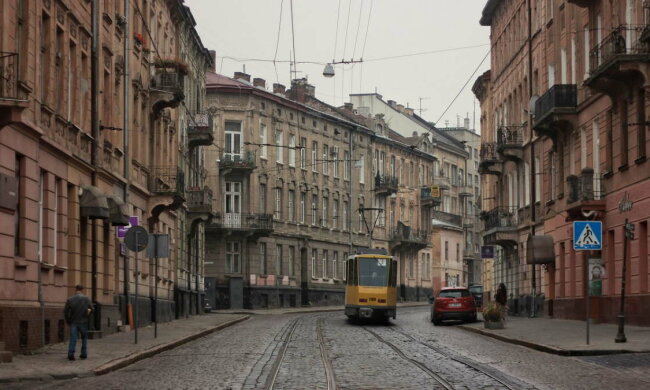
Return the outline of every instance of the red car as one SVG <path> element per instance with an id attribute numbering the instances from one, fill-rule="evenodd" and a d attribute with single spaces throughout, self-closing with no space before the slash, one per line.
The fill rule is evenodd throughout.
<path id="1" fill-rule="evenodd" d="M 475 322 L 477 319 L 477 309 L 474 297 L 466 287 L 448 287 L 442 289 L 434 299 L 430 314 L 430 320 L 436 325 L 440 325 L 443 320 L 459 320 L 469 322 Z"/>

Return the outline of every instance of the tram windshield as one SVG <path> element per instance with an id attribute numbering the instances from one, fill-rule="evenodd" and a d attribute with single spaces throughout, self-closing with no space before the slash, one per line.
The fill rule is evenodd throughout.
<path id="1" fill-rule="evenodd" d="M 358 262 L 359 264 L 359 285 L 364 286 L 387 286 L 388 282 L 390 259 L 384 258 L 360 258 Z"/>

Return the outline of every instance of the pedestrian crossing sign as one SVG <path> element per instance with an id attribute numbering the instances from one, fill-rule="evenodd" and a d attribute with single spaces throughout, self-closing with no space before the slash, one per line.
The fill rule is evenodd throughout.
<path id="1" fill-rule="evenodd" d="M 573 221 L 573 242 L 574 250 L 602 250 L 602 222 L 598 221 Z"/>

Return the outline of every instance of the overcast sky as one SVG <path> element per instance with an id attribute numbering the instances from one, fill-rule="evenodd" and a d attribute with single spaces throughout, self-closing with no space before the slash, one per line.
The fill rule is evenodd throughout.
<path id="1" fill-rule="evenodd" d="M 489 28 L 477 24 L 486 0 L 293 0 L 293 16 L 298 77 L 307 77 L 316 88 L 316 97 L 331 104 L 342 105 L 351 93 L 380 93 L 384 98 L 418 109 L 422 97 L 423 118 L 436 122 L 489 51 Z M 197 29 L 205 46 L 217 52 L 217 72 L 232 77 L 233 72 L 245 69 L 251 76 L 265 79 L 269 88 L 275 82 L 290 86 L 290 55 L 293 51 L 291 27 L 291 0 L 186 0 L 197 22 Z M 447 120 L 455 127 L 458 115 L 464 117 L 468 112 L 471 119 L 475 105 L 478 117 L 478 104 L 470 90 L 474 80 L 490 67 L 488 56 L 454 104 L 438 123 L 442 128 Z M 336 77 L 326 79 L 322 74 L 325 62 L 362 59 L 364 63 L 352 65 L 336 65 Z"/>

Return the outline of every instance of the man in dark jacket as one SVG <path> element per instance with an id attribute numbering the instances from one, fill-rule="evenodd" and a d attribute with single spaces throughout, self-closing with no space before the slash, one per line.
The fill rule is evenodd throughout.
<path id="1" fill-rule="evenodd" d="M 92 310 L 92 304 L 89 298 L 82 293 L 84 287 L 78 284 L 75 288 L 77 293 L 67 299 L 64 309 L 64 317 L 67 323 L 70 327 L 70 334 L 68 356 L 68 360 L 75 360 L 76 343 L 78 335 L 80 334 L 82 343 L 81 347 L 80 358 L 87 359 L 87 348 L 89 321 L 89 317 Z"/>

